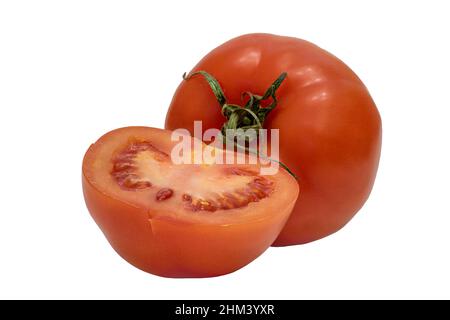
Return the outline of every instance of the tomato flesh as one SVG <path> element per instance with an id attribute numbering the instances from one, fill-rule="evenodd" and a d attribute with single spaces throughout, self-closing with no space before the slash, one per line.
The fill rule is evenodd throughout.
<path id="1" fill-rule="evenodd" d="M 83 162 L 83 190 L 88 209 L 112 246 L 122 257 L 140 269 L 157 275 L 169 277 L 210 277 L 232 272 L 251 262 L 271 245 L 286 222 L 298 196 L 298 183 L 283 170 L 272 176 L 260 176 L 259 165 L 239 164 L 173 164 L 170 155 L 175 143 L 171 139 L 171 131 L 142 127 L 128 127 L 108 132 L 89 148 Z"/>

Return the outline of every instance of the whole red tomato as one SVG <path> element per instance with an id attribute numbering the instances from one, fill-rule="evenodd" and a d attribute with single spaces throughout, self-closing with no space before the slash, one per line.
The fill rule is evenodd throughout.
<path id="1" fill-rule="evenodd" d="M 368 197 L 373 185 L 379 163 L 381 144 L 381 119 L 376 107 L 366 87 L 352 70 L 336 57 L 313 44 L 300 39 L 266 34 L 249 34 L 228 41 L 207 54 L 190 72 L 204 71 L 216 78 L 222 88 L 228 104 L 242 104 L 242 94 L 247 91 L 257 95 L 263 95 L 276 78 L 286 71 L 287 75 L 276 92 L 278 104 L 264 119 L 263 127 L 280 129 L 280 159 L 298 176 L 301 194 L 287 223 L 274 244 L 278 246 L 305 243 L 321 238 L 335 232 L 345 225 L 362 206 Z M 180 84 L 172 100 L 165 123 L 167 129 L 187 128 L 192 134 L 194 120 L 203 120 L 203 130 L 210 128 L 221 128 L 226 120 L 222 112 L 221 105 L 203 76 L 194 76 Z M 269 103 L 264 101 L 263 106 Z"/>

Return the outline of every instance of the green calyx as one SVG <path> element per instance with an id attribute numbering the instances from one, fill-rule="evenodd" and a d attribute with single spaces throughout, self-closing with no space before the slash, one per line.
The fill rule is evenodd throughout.
<path id="1" fill-rule="evenodd" d="M 285 79 L 288 73 L 283 72 L 270 86 L 262 96 L 254 94 L 250 92 L 244 92 L 241 98 L 249 98 L 244 106 L 228 103 L 225 95 L 218 81 L 212 75 L 205 71 L 198 71 L 187 75 L 183 73 L 183 79 L 188 80 L 197 75 L 203 76 L 209 85 L 217 100 L 220 105 L 222 114 L 226 119 L 221 129 L 222 134 L 228 141 L 228 132 L 233 132 L 232 138 L 237 148 L 263 157 L 267 159 L 278 163 L 295 178 L 297 177 L 286 165 L 279 161 L 271 159 L 264 155 L 259 154 L 256 150 L 250 150 L 247 145 L 239 145 L 237 137 L 241 134 L 250 129 L 254 129 L 257 135 L 259 134 L 259 129 L 263 129 L 264 122 L 268 114 L 277 106 L 278 102 L 276 95 L 277 90 Z M 261 106 L 262 102 L 270 99 L 271 100 L 268 106 L 264 107 Z M 248 142 L 248 136 L 245 136 L 246 142 Z"/>
<path id="2" fill-rule="evenodd" d="M 212 90 L 217 100 L 221 107 L 222 114 L 227 120 L 222 127 L 221 132 L 224 136 L 227 129 L 235 130 L 240 129 L 246 130 L 249 129 L 254 129 L 257 131 L 262 128 L 267 115 L 277 106 L 278 101 L 275 93 L 288 74 L 284 72 L 272 83 L 263 96 L 258 95 L 248 92 L 244 92 L 242 95 L 243 98 L 248 97 L 248 99 L 245 106 L 241 106 L 227 103 L 227 99 L 218 81 L 211 75 L 204 71 L 198 71 L 188 75 L 184 74 L 182 79 L 187 80 L 197 75 L 201 75 L 205 78 Z M 267 107 L 262 107 L 261 103 L 269 99 L 273 100 Z"/>

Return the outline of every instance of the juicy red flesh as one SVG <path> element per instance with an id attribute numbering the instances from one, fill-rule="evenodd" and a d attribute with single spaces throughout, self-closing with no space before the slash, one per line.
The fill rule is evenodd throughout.
<path id="1" fill-rule="evenodd" d="M 266 178 L 258 175 L 258 173 L 249 169 L 233 167 L 227 167 L 224 172 L 225 175 L 231 175 L 252 177 L 250 181 L 241 187 L 236 188 L 233 192 L 221 192 L 218 190 L 216 194 L 209 199 L 195 197 L 189 194 L 189 190 L 184 190 L 180 198 L 184 204 L 185 209 L 193 211 L 202 211 L 213 212 L 219 210 L 227 210 L 239 208 L 246 206 L 252 202 L 257 202 L 265 198 L 270 196 L 274 189 L 274 183 Z M 137 175 L 138 169 L 135 159 L 139 152 L 151 151 L 155 160 L 163 162 L 169 160 L 169 156 L 145 140 L 140 142 L 133 142 L 119 154 L 113 158 L 113 168 L 111 174 L 119 185 L 123 188 L 130 191 L 144 190 L 152 187 L 151 181 L 146 180 Z M 173 197 L 175 193 L 173 189 L 169 188 L 160 188 L 156 194 L 156 201 L 164 201 Z"/>
<path id="2" fill-rule="evenodd" d="M 219 196 L 212 199 L 200 199 L 202 198 L 195 199 L 191 196 L 187 194 L 183 194 L 182 199 L 186 205 L 187 208 L 193 211 L 206 211 L 213 212 L 219 210 L 227 210 L 234 209 L 246 206 L 252 202 L 257 202 L 264 198 L 268 197 L 274 189 L 273 182 L 270 181 L 262 177 L 256 177 L 244 187 L 237 189 L 234 193 L 227 192 L 223 193 Z"/>
<path id="3" fill-rule="evenodd" d="M 168 159 L 168 155 L 156 148 L 149 142 L 144 141 L 142 142 L 136 142 L 132 143 L 124 150 L 114 158 L 113 163 L 114 161 L 113 169 L 111 173 L 119 185 L 123 188 L 129 190 L 141 190 L 150 188 L 152 185 L 150 181 L 141 179 L 136 173 L 137 171 L 137 167 L 134 159 L 139 152 L 147 151 L 151 151 L 154 153 L 156 160 L 163 161 Z"/>

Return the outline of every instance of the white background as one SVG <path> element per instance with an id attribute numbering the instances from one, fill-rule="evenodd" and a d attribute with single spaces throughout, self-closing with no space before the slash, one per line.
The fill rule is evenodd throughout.
<path id="1" fill-rule="evenodd" d="M 294 298 L 450 298 L 450 207 L 449 203 L 450 157 L 450 82 L 449 11 L 447 1 L 256 1 L 17 1 L 0 1 L 0 298 L 193 298 Z M 332 52 L 352 67 L 368 86 L 381 112 L 384 132 L 381 164 L 373 193 L 364 207 L 346 228 L 323 240 L 302 246 L 269 249 L 262 257 L 234 274 L 212 279 L 164 279 L 139 271 L 121 259 L 110 247 L 86 210 L 81 189 L 81 161 L 87 147 L 104 133 L 117 127 L 132 125 L 163 126 L 166 109 L 184 71 L 188 71 L 209 50 L 232 37 L 249 32 L 267 32 L 304 38 Z"/>

